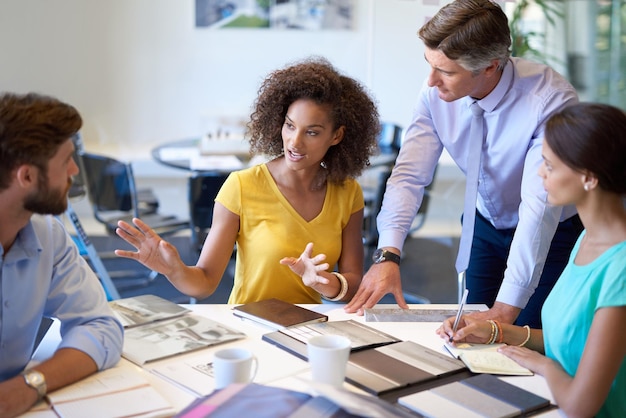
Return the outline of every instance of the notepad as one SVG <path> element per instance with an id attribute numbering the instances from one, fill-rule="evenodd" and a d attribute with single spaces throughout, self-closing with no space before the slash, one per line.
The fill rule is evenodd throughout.
<path id="1" fill-rule="evenodd" d="M 533 375 L 532 371 L 520 365 L 516 362 L 503 354 L 496 350 L 505 344 L 474 344 L 462 343 L 455 346 L 448 345 L 444 345 L 445 349 L 449 351 L 453 356 L 463 361 L 470 370 L 475 373 L 484 373 L 502 375 Z"/>

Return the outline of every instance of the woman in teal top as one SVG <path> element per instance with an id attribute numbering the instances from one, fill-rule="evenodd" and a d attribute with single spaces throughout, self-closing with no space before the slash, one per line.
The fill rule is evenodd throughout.
<path id="1" fill-rule="evenodd" d="M 548 203 L 555 205 L 575 204 L 585 229 L 574 248 L 567 266 L 545 302 L 542 311 L 543 331 L 491 321 L 478 321 L 463 316 L 456 333 L 452 331 L 452 319 L 447 319 L 437 333 L 444 338 L 453 338 L 453 342 L 507 343 L 500 351 L 537 374 L 544 376 L 559 407 L 569 417 L 626 417 L 626 211 L 623 198 L 626 194 L 626 115 L 621 109 L 601 104 L 582 103 L 567 108 L 552 116 L 547 124 L 543 152 L 544 161 L 539 171 L 548 194 Z"/>

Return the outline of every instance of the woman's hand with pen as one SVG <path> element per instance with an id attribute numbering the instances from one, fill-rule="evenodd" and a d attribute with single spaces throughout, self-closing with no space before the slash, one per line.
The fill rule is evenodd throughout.
<path id="1" fill-rule="evenodd" d="M 451 317 L 445 320 L 442 324 L 436 331 L 437 334 L 448 343 L 455 344 L 463 342 L 472 343 L 485 343 L 490 339 L 492 327 L 488 321 L 474 318 L 470 315 L 462 315 L 459 320 L 457 326 L 457 332 L 454 331 L 454 327 L 455 317 Z"/>

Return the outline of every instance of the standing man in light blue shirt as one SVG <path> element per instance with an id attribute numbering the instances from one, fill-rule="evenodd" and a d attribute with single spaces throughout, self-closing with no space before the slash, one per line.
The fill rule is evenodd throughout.
<path id="1" fill-rule="evenodd" d="M 104 291 L 98 279 L 82 257 L 61 223 L 54 215 L 62 214 L 66 209 L 68 192 L 78 168 L 73 158 L 74 147 L 71 137 L 81 128 L 82 120 L 75 108 L 53 98 L 34 94 L 20 95 L 5 93 L 0 96 L 0 417 L 13 417 L 27 410 L 48 392 L 63 387 L 99 370 L 115 365 L 120 360 L 124 330 L 108 305 Z M 45 317 L 60 320 L 61 343 L 51 358 L 27 370 L 40 322 Z"/>
<path id="2" fill-rule="evenodd" d="M 425 44 L 425 58 L 432 69 L 421 91 L 411 124 L 408 128 L 384 197 L 382 209 L 377 220 L 379 232 L 379 256 L 365 275 L 358 292 L 346 307 L 347 312 L 359 312 L 374 305 L 385 294 L 392 293 L 401 307 L 407 307 L 402 293 L 399 268 L 401 249 L 424 193 L 424 187 L 430 184 L 440 155 L 445 148 L 461 170 L 467 173 L 470 124 L 472 117 L 471 105 L 475 102 L 482 108 L 484 136 L 478 179 L 477 211 L 468 269 L 465 270 L 470 303 L 486 303 L 491 309 L 479 316 L 540 328 L 540 313 L 543 302 L 564 267 L 582 227 L 573 207 L 553 207 L 547 204 L 547 196 L 537 172 L 542 162 L 541 150 L 545 123 L 551 114 L 578 101 L 576 91 L 565 79 L 548 66 L 509 56 L 511 41 L 506 16 L 498 5 L 489 0 L 457 0 L 444 7 L 420 29 L 419 35 Z M 380 256 L 381 250 L 386 250 L 387 257 Z"/>

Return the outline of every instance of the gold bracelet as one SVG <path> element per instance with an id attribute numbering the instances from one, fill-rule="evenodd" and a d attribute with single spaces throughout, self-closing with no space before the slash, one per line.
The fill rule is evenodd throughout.
<path id="1" fill-rule="evenodd" d="M 494 321 L 492 320 L 487 320 L 487 322 L 489 322 L 491 326 L 491 333 L 490 337 L 486 343 L 487 344 L 493 344 L 495 340 L 497 337 L 497 328 Z"/>
<path id="2" fill-rule="evenodd" d="M 504 339 L 504 336 L 502 327 L 499 321 L 495 320 L 494 321 L 495 325 L 496 323 L 497 331 L 497 337 L 495 341 L 495 343 L 502 343 Z"/>
<path id="3" fill-rule="evenodd" d="M 524 341 L 520 344 L 517 345 L 520 347 L 522 347 L 526 345 L 529 341 L 531 337 L 531 331 L 529 325 L 524 325 L 523 329 L 524 328 L 525 328 L 527 332 L 527 335 Z"/>
<path id="4" fill-rule="evenodd" d="M 331 301 L 339 301 L 343 299 L 347 293 L 348 289 L 348 283 L 346 278 L 341 274 L 337 272 L 332 272 L 332 274 L 336 276 L 338 279 L 340 283 L 340 290 L 338 294 L 338 295 L 333 298 L 326 297 L 326 296 L 322 294 L 321 296 L 326 300 Z"/>

